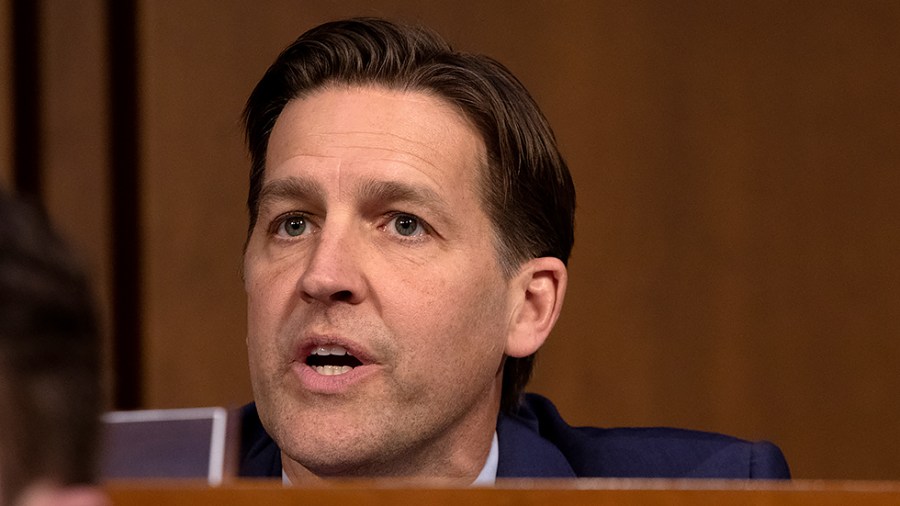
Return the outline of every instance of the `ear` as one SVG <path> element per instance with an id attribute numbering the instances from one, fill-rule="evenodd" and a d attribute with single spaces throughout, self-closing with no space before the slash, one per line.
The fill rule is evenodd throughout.
<path id="1" fill-rule="evenodd" d="M 525 262 L 511 284 L 516 302 L 510 325 L 505 354 L 512 357 L 524 357 L 532 354 L 540 348 L 558 319 L 562 306 L 567 285 L 567 269 L 561 260 L 551 257 L 540 257 Z"/>

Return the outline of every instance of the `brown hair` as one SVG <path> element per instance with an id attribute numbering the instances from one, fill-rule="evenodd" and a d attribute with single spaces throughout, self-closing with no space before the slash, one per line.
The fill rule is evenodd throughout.
<path id="1" fill-rule="evenodd" d="M 395 89 L 424 91 L 435 95 L 458 107 L 479 131 L 487 149 L 487 167 L 481 171 L 482 205 L 493 223 L 500 266 L 507 278 L 514 275 L 524 260 L 545 256 L 556 257 L 567 263 L 574 239 L 575 190 L 568 168 L 559 151 L 549 124 L 524 86 L 501 64 L 486 56 L 455 51 L 435 33 L 423 28 L 406 26 L 375 18 L 359 18 L 323 24 L 306 32 L 279 55 L 252 92 L 244 112 L 247 142 L 251 156 L 250 184 L 247 204 L 250 217 L 248 240 L 257 220 L 259 195 L 264 176 L 268 138 L 286 103 L 329 85 L 362 85 L 375 84 Z M 504 367 L 503 410 L 514 409 L 531 374 L 533 356 L 507 359 Z"/>
<path id="2" fill-rule="evenodd" d="M 83 484 L 94 481 L 96 452 L 102 396 L 100 381 L 99 340 L 90 291 L 86 279 L 65 246 L 51 228 L 43 213 L 0 192 L 0 385 L 0 449 L 0 476 L 3 504 L 11 504 L 14 497 L 31 484 L 43 479 L 60 485 Z"/>

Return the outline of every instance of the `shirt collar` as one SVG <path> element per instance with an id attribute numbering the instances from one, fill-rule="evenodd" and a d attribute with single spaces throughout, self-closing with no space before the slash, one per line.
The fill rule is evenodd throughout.
<path id="1" fill-rule="evenodd" d="M 499 458 L 499 446 L 497 433 L 495 429 L 493 436 L 490 450 L 484 466 L 476 479 L 472 483 L 473 486 L 487 486 L 494 485 L 496 481 Z"/>

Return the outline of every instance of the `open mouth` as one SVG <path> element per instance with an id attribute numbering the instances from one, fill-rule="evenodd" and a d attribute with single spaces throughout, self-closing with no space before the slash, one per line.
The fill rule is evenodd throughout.
<path id="1" fill-rule="evenodd" d="M 353 370 L 353 368 L 363 365 L 361 361 L 355 357 L 346 349 L 338 345 L 321 345 L 312 349 L 306 360 L 306 364 L 320 375 L 331 376 L 345 374 Z"/>

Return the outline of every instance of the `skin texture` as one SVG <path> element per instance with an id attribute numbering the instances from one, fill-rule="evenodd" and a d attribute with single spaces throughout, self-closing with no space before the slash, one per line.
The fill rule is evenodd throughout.
<path id="1" fill-rule="evenodd" d="M 254 394 L 263 423 L 282 450 L 285 470 L 294 483 L 311 476 L 433 476 L 474 479 L 488 454 L 499 406 L 503 354 L 522 356 L 538 349 L 558 316 L 565 287 L 565 269 L 557 259 L 534 259 L 510 280 L 502 277 L 491 224 L 481 205 L 477 186 L 486 148 L 474 128 L 449 104 L 425 93 L 372 87 L 331 87 L 287 104 L 270 137 L 259 215 L 245 252 L 244 271 L 248 303 L 248 349 Z M 339 343 L 364 364 L 341 376 L 321 376 L 304 363 L 310 346 Z"/>

